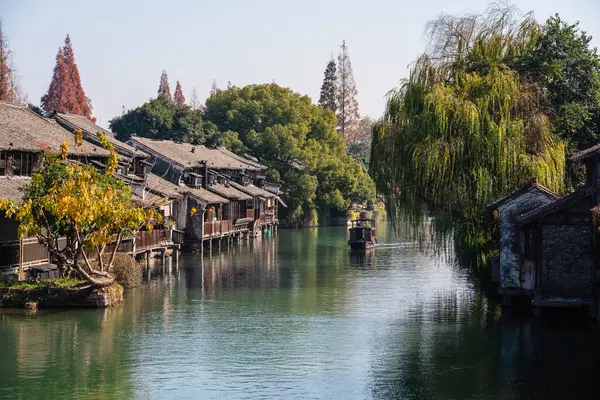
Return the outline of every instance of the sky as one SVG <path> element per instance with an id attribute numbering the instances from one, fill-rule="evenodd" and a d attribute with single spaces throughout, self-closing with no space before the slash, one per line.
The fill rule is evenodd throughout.
<path id="1" fill-rule="evenodd" d="M 430 0 L 426 2 L 395 0 L 299 0 L 291 2 L 284 0 L 168 0 L 39 1 L 0 0 L 0 16 L 13 53 L 21 84 L 31 103 L 37 104 L 49 86 L 58 48 L 63 45 L 66 34 L 70 34 L 84 90 L 93 103 L 93 112 L 101 126 L 107 127 L 110 119 L 121 114 L 122 110 L 136 107 L 156 96 L 162 69 L 167 70 L 172 93 L 178 79 L 188 100 L 194 85 L 202 102 L 208 97 L 213 80 L 223 89 L 229 81 L 236 86 L 274 82 L 317 100 L 326 65 L 332 55 L 337 56 L 342 39 L 346 41 L 354 72 L 361 115 L 377 118 L 384 112 L 386 93 L 397 86 L 408 74 L 410 64 L 425 50 L 424 24 L 443 13 L 483 12 L 490 3 L 486 0 Z M 592 44 L 600 48 L 600 0 L 514 0 L 514 4 L 523 12 L 532 11 L 539 22 L 558 12 L 567 22 L 580 21 L 580 27 L 594 37 Z"/>

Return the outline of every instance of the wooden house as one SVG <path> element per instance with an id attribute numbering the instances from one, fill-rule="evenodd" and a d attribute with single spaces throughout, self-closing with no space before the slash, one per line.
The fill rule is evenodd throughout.
<path id="1" fill-rule="evenodd" d="M 532 263 L 521 258 L 522 251 L 519 247 L 520 240 L 515 226 L 517 218 L 523 214 L 536 209 L 557 199 L 558 195 L 534 181 L 525 185 L 487 207 L 485 214 L 488 220 L 495 220 L 496 233 L 496 245 L 499 250 L 499 257 L 492 261 L 492 280 L 498 284 L 499 294 L 503 296 L 504 304 L 511 304 L 515 297 L 532 296 L 534 287 L 535 273 Z"/>
<path id="2" fill-rule="evenodd" d="M 82 146 L 76 146 L 73 135 L 61 128 L 54 120 L 43 118 L 26 107 L 0 102 L 0 196 L 17 201 L 21 201 L 23 194 L 19 188 L 29 182 L 29 177 L 39 165 L 45 152 L 58 154 L 63 140 L 69 144 L 69 159 L 85 162 L 104 162 L 109 155 L 108 151 L 94 144 L 84 142 Z M 17 223 L 13 220 L 0 215 L 0 275 L 13 274 L 20 266 L 24 270 L 41 267 L 50 263 L 48 252 L 44 246 L 38 243 L 36 238 L 28 238 L 20 239 L 17 230 Z"/>
<path id="3" fill-rule="evenodd" d="M 135 201 L 143 207 L 156 209 L 163 217 L 165 222 L 156 230 L 152 232 L 137 232 L 136 237 L 128 250 L 137 253 L 148 251 L 155 251 L 165 248 L 173 248 L 183 243 L 183 235 L 186 225 L 186 210 L 187 199 L 178 186 L 156 175 L 150 174 L 151 165 L 148 161 L 150 155 L 117 139 L 114 133 L 94 123 L 84 116 L 72 114 L 54 112 L 50 115 L 59 125 L 71 132 L 81 130 L 83 134 L 83 139 L 91 143 L 100 144 L 97 133 L 102 132 L 115 149 L 119 156 L 119 165 L 116 171 L 117 176 L 131 186 Z"/>
<path id="4" fill-rule="evenodd" d="M 244 234 L 263 226 L 259 221 L 268 219 L 271 225 L 276 224 L 276 195 L 253 186 L 261 194 L 248 192 L 242 188 L 264 178 L 261 172 L 266 168 L 254 160 L 239 156 L 223 148 L 211 149 L 186 143 L 178 143 L 171 141 L 132 137 L 129 144 L 150 155 L 149 162 L 152 166 L 152 172 L 163 177 L 176 185 L 184 185 L 193 189 L 202 189 L 218 196 L 220 202 L 214 202 L 198 209 L 204 217 L 204 234 L 200 237 L 225 237 L 238 234 Z M 191 237 L 198 238 L 197 233 Z"/>
<path id="5" fill-rule="evenodd" d="M 160 199 L 161 211 L 167 224 L 171 223 L 178 228 L 172 230 L 177 237 L 177 243 L 206 240 L 231 235 L 233 227 L 224 214 L 224 205 L 228 204 L 229 200 L 201 187 L 193 188 L 183 185 L 176 185 L 153 174 L 149 174 L 142 196 L 147 199 Z M 192 209 L 196 209 L 196 213 L 192 213 Z"/>
<path id="6" fill-rule="evenodd" d="M 279 204 L 286 206 L 279 196 L 278 196 L 272 192 L 259 187 L 251 183 L 242 184 L 240 183 L 232 182 L 231 185 L 237 189 L 252 196 L 252 211 L 253 215 L 258 222 L 259 228 L 265 227 L 269 229 L 276 227 L 279 222 Z"/>
<path id="7" fill-rule="evenodd" d="M 150 170 L 149 165 L 146 160 L 149 158 L 149 155 L 125 143 L 118 140 L 112 132 L 103 128 L 89 120 L 86 116 L 65 113 L 53 112 L 50 116 L 62 127 L 70 132 L 81 130 L 83 134 L 83 139 L 100 146 L 100 140 L 97 135 L 98 131 L 104 133 L 109 142 L 114 146 L 115 150 L 119 155 L 119 166 L 116 170 L 120 175 L 144 178 Z"/>

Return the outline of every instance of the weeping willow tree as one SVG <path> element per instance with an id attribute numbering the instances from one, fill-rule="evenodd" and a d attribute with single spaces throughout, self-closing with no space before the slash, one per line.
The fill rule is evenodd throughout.
<path id="1" fill-rule="evenodd" d="M 436 216 L 429 226 L 437 244 L 446 243 L 449 238 L 463 246 L 483 246 L 486 237 L 479 230 L 477 222 L 483 208 L 533 178 L 558 193 L 563 192 L 565 144 L 553 134 L 548 116 L 544 114 L 545 98 L 537 83 L 515 72 L 510 66 L 534 45 L 541 28 L 529 14 L 516 18 L 516 11 L 511 8 L 491 7 L 485 15 L 442 16 L 428 25 L 427 32 L 431 40 L 428 50 L 413 65 L 408 79 L 398 88 L 389 93 L 384 117 L 374 126 L 370 171 L 380 193 L 393 201 L 404 218 L 408 218 L 415 227 L 422 226 L 426 215 Z"/>

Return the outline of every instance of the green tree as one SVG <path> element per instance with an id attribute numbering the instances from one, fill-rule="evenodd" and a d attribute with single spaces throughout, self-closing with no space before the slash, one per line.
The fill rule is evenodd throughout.
<path id="1" fill-rule="evenodd" d="M 590 47 L 591 36 L 579 31 L 578 24 L 568 24 L 557 15 L 549 18 L 543 26 L 542 33 L 534 46 L 515 61 L 515 68 L 524 76 L 540 85 L 546 97 L 548 113 L 553 123 L 555 132 L 568 141 L 571 150 L 581 150 L 597 144 L 600 140 L 600 59 L 595 48 Z"/>
<path id="2" fill-rule="evenodd" d="M 538 102 L 543 93 L 539 86 L 510 69 L 510 62 L 534 46 L 540 34 L 540 26 L 529 16 L 516 21 L 509 10 L 492 9 L 484 16 L 444 16 L 430 24 L 431 50 L 416 62 L 406 83 L 390 94 L 383 119 L 374 128 L 370 170 L 380 192 L 394 199 L 400 210 L 417 224 L 422 224 L 426 208 L 436 216 L 450 216 L 450 221 L 440 218 L 431 225 L 440 238 L 449 233 L 474 232 L 480 213 L 486 205 L 500 198 L 533 178 L 537 178 L 542 184 L 559 193 L 563 191 L 563 185 L 566 144 L 554 135 L 548 116 Z M 475 247 L 481 245 L 481 235 L 469 235 Z"/>
<path id="3" fill-rule="evenodd" d="M 273 84 L 247 86 L 242 88 L 235 87 L 215 93 L 207 100 L 204 118 L 216 124 L 220 131 L 237 132 L 239 139 L 249 152 L 268 167 L 267 175 L 285 182 L 285 197 L 288 204 L 287 224 L 294 224 L 309 221 L 316 222 L 316 215 L 325 216 L 332 209 L 344 210 L 353 202 L 374 201 L 375 192 L 373 183 L 362 166 L 346 154 L 343 140 L 336 130 L 337 121 L 333 112 L 313 104 L 310 98 Z"/>
<path id="4" fill-rule="evenodd" d="M 185 106 L 180 107 L 164 96 L 160 96 L 150 101 L 111 120 L 110 125 L 111 130 L 116 133 L 119 139 L 126 140 L 133 134 L 144 137 L 159 139 L 164 139 L 216 146 L 222 143 L 221 136 L 215 124 L 203 120 L 201 111 Z"/>
<path id="5" fill-rule="evenodd" d="M 324 73 L 324 79 L 321 87 L 321 91 L 319 101 L 319 105 L 324 108 L 328 109 L 335 113 L 337 110 L 337 87 L 336 66 L 335 61 L 332 57 L 327 65 L 326 69 Z"/>

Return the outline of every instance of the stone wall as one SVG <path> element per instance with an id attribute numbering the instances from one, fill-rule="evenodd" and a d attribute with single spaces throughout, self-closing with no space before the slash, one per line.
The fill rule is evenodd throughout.
<path id="1" fill-rule="evenodd" d="M 0 307 L 5 308 L 58 308 L 81 307 L 96 307 L 100 308 L 109 307 L 119 303 L 123 301 L 123 287 L 117 283 L 104 288 L 97 288 L 90 286 L 74 288 L 34 287 L 29 289 L 6 287 L 0 288 Z"/>
<path id="2" fill-rule="evenodd" d="M 592 234 L 592 223 L 590 215 L 589 225 L 543 225 L 542 230 L 542 254 L 541 277 L 539 293 L 542 297 L 579 298 L 589 299 L 592 295 L 595 270 L 593 258 Z"/>

